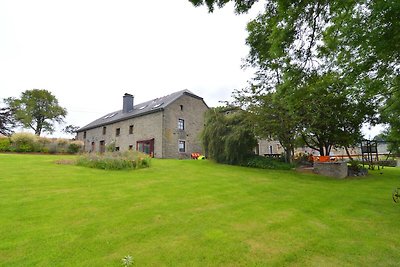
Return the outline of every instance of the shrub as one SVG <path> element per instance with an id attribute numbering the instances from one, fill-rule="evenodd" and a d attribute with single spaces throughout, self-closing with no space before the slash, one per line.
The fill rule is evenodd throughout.
<path id="1" fill-rule="evenodd" d="M 36 135 L 29 133 L 15 133 L 11 136 L 11 140 L 13 148 L 18 152 L 32 152 L 37 151 L 37 150 L 39 146 L 37 142 L 38 138 Z"/>
<path id="2" fill-rule="evenodd" d="M 397 161 L 395 160 L 380 160 L 379 163 L 380 167 L 381 166 L 396 167 L 397 165 Z"/>
<path id="3" fill-rule="evenodd" d="M 244 166 L 257 168 L 268 169 L 273 169 L 288 170 L 293 168 L 295 166 L 292 164 L 286 163 L 279 159 L 265 157 L 257 155 L 253 155 L 249 156 L 243 161 L 241 165 Z"/>
<path id="4" fill-rule="evenodd" d="M 48 138 L 42 137 L 37 137 L 36 140 L 35 151 L 38 152 L 44 153 L 48 153 L 48 147 L 47 149 L 48 144 L 52 141 Z"/>
<path id="5" fill-rule="evenodd" d="M 83 147 L 83 142 L 79 141 L 71 141 L 73 142 L 69 143 L 67 150 L 67 152 L 71 154 L 75 154 L 81 151 Z"/>
<path id="6" fill-rule="evenodd" d="M 92 153 L 83 155 L 77 159 L 77 165 L 82 166 L 93 168 L 112 170 L 133 169 L 145 168 L 150 167 L 150 163 L 151 159 L 148 155 L 135 151 L 128 151 L 123 153 L 119 152 L 108 152 L 101 154 Z"/>
<path id="7" fill-rule="evenodd" d="M 1 137 L 0 140 L 0 152 L 9 152 L 11 149 L 11 142 L 9 138 L 7 137 Z"/>
<path id="8" fill-rule="evenodd" d="M 362 166 L 362 162 L 357 160 L 352 160 L 348 162 L 348 176 L 364 176 L 368 174 L 368 170 Z"/>
<path id="9" fill-rule="evenodd" d="M 117 142 L 113 141 L 107 144 L 106 145 L 106 151 L 109 152 L 115 152 L 116 150 L 116 143 Z"/>
<path id="10" fill-rule="evenodd" d="M 56 154 L 57 153 L 66 153 L 68 149 L 69 144 L 69 140 L 65 139 L 55 139 L 55 140 L 57 144 Z"/>

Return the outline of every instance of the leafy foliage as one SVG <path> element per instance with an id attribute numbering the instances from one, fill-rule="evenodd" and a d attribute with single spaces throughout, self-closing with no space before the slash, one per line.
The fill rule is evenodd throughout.
<path id="1" fill-rule="evenodd" d="M 253 127 L 247 116 L 247 113 L 234 107 L 218 107 L 208 110 L 205 117 L 205 126 L 202 135 L 202 140 L 206 156 L 220 163 L 237 164 L 241 162 L 247 155 L 251 153 L 254 148 L 257 144 L 257 141 L 254 135 Z"/>
<path id="2" fill-rule="evenodd" d="M 0 137 L 0 152 L 7 152 L 11 151 L 11 142 L 9 137 Z"/>
<path id="3" fill-rule="evenodd" d="M 17 152 L 32 152 L 37 151 L 37 142 L 38 140 L 37 136 L 30 133 L 16 133 L 11 136 L 11 141 L 13 146 L 13 150 Z"/>
<path id="4" fill-rule="evenodd" d="M 288 170 L 292 169 L 295 165 L 287 163 L 286 162 L 282 162 L 282 160 L 271 158 L 261 156 L 257 155 L 253 155 L 246 158 L 241 165 L 245 166 L 250 167 L 265 169 L 271 169 Z"/>
<path id="5" fill-rule="evenodd" d="M 227 4 L 228 2 L 233 1 L 235 4 L 235 9 L 237 13 L 242 13 L 248 11 L 254 3 L 258 1 L 259 0 L 189 0 L 192 4 L 196 6 L 207 5 L 209 12 L 213 12 L 215 8 L 215 6 L 219 8 L 221 8 Z"/>
<path id="6" fill-rule="evenodd" d="M 12 129 L 15 125 L 15 123 L 14 119 L 12 115 L 12 112 L 10 108 L 0 108 L 0 134 L 8 136 L 12 134 L 13 133 Z"/>
<path id="7" fill-rule="evenodd" d="M 76 135 L 77 132 L 80 127 L 79 126 L 71 125 L 67 125 L 63 130 L 63 132 L 71 135 Z"/>
<path id="8" fill-rule="evenodd" d="M 67 110 L 58 105 L 58 101 L 55 96 L 50 93 L 48 90 L 34 89 L 32 90 L 27 90 L 23 92 L 20 98 L 8 98 L 3 100 L 7 103 L 10 109 L 14 111 L 13 115 L 16 121 L 21 124 L 25 128 L 33 129 L 38 136 L 44 131 L 51 133 L 54 132 L 54 123 L 61 123 L 67 114 Z"/>
<path id="9" fill-rule="evenodd" d="M 374 124 L 382 120 L 390 125 L 392 137 L 400 141 L 400 127 L 398 118 L 400 113 L 399 99 L 400 83 L 400 2 L 396 0 L 365 1 L 361 0 L 348 1 L 334 0 L 303 0 L 299 1 L 283 0 L 266 0 L 265 11 L 247 24 L 248 36 L 246 43 L 251 48 L 245 64 L 258 70 L 249 87 L 239 92 L 238 101 L 254 110 L 260 108 L 260 114 L 265 114 L 263 96 L 269 98 L 268 94 L 272 92 L 282 98 L 285 105 L 283 109 L 294 114 L 299 113 L 300 120 L 291 118 L 299 124 L 295 127 L 306 144 L 320 151 L 321 155 L 328 154 L 332 145 L 347 147 L 355 143 L 360 137 L 360 125 L 366 122 Z M 193 1 L 195 5 L 206 4 L 211 12 L 215 6 L 222 7 L 230 0 Z M 235 0 L 236 12 L 245 11 L 257 1 Z M 258 117 L 260 124 L 277 121 L 271 108 L 271 113 Z M 383 107 L 380 113 L 378 107 Z"/>
<path id="10" fill-rule="evenodd" d="M 253 123 L 256 135 L 260 138 L 271 139 L 278 139 L 285 151 L 285 156 L 286 162 L 291 162 L 293 157 L 295 145 L 298 135 L 297 127 L 298 128 L 297 116 L 294 111 L 289 109 L 286 105 L 286 99 L 278 94 L 272 92 L 265 94 L 254 94 L 250 96 L 245 96 L 239 92 L 236 93 L 237 101 L 242 105 L 247 105 L 249 119 Z"/>
<path id="11" fill-rule="evenodd" d="M 136 151 L 128 151 L 124 152 L 108 152 L 100 154 L 95 153 L 91 153 L 80 156 L 77 161 L 77 165 L 82 166 L 93 168 L 109 170 L 137 169 L 150 167 L 151 158 L 147 155 Z"/>
<path id="12" fill-rule="evenodd" d="M 83 146 L 83 142 L 74 140 L 62 139 L 51 138 L 39 137 L 31 133 L 21 132 L 23 133 L 15 133 L 10 137 L 0 138 L 0 152 L 25 152 L 48 153 L 52 154 L 65 153 L 74 154 L 78 153 L 82 150 Z"/>

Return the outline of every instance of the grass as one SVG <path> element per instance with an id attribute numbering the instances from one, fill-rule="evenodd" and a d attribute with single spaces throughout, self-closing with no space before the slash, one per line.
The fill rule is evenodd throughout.
<path id="1" fill-rule="evenodd" d="M 374 171 L 366 178 L 341 180 L 290 171 L 273 171 L 214 164 L 208 161 L 180 160 L 153 160 L 151 168 L 132 171 L 107 171 L 54 163 L 62 158 L 68 162 L 68 156 L 52 156 L 0 154 L 0 266 L 121 266 L 121 259 L 129 254 L 134 258 L 134 266 L 398 266 L 400 255 L 400 206 L 391 201 L 391 190 L 400 185 L 400 168 L 385 168 L 382 175 L 379 171 Z"/>

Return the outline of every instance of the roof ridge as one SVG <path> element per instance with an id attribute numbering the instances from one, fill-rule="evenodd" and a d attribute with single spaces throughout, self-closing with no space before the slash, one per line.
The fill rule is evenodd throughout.
<path id="1" fill-rule="evenodd" d="M 177 91 L 158 98 L 156 98 L 134 105 L 132 110 L 126 113 L 121 112 L 124 110 L 113 111 L 106 114 L 84 126 L 79 129 L 77 132 L 102 126 L 127 119 L 133 117 L 144 115 L 150 113 L 156 112 L 163 109 L 172 103 L 181 96 L 185 94 L 185 93 L 197 98 L 202 98 L 196 95 L 187 89 L 182 89 L 184 90 Z"/>

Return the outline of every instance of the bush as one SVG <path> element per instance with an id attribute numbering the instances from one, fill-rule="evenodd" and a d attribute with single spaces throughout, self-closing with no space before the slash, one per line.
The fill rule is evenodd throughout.
<path id="1" fill-rule="evenodd" d="M 246 158 L 240 165 L 249 167 L 265 169 L 271 169 L 288 170 L 294 168 L 293 164 L 286 163 L 279 159 L 270 158 L 262 156 L 256 155 L 251 155 Z"/>
<path id="2" fill-rule="evenodd" d="M 17 152 L 34 152 L 38 150 L 39 149 L 39 145 L 37 142 L 38 138 L 36 135 L 29 133 L 14 133 L 11 137 L 12 146 L 15 150 Z"/>
<path id="3" fill-rule="evenodd" d="M 116 143 L 117 142 L 113 141 L 108 144 L 106 144 L 106 151 L 109 152 L 115 152 L 116 150 Z"/>
<path id="4" fill-rule="evenodd" d="M 70 141 L 66 139 L 55 139 L 55 140 L 57 144 L 56 153 L 66 153 L 68 149 L 69 143 Z"/>
<path id="5" fill-rule="evenodd" d="M 55 154 L 60 153 L 65 153 L 67 152 L 73 154 L 80 152 L 83 147 L 83 143 L 80 141 L 53 138 L 39 137 L 31 133 L 15 133 L 9 138 L 0 138 L 0 152 L 6 152 L 10 151 L 15 152 L 35 152 Z"/>
<path id="6" fill-rule="evenodd" d="M 77 159 L 77 165 L 82 166 L 93 168 L 111 170 L 133 169 L 137 169 L 150 167 L 150 163 L 151 159 L 148 155 L 135 151 L 128 151 L 123 153 L 119 152 L 108 152 L 101 154 L 92 153 L 83 155 Z"/>
<path id="7" fill-rule="evenodd" d="M 397 161 L 395 160 L 381 160 L 380 162 L 379 160 L 379 165 L 381 166 L 396 167 L 397 165 Z"/>
<path id="8" fill-rule="evenodd" d="M 362 162 L 357 160 L 350 160 L 348 164 L 348 176 L 364 176 L 368 174 L 368 170 L 362 166 Z"/>
<path id="9" fill-rule="evenodd" d="M 69 144 L 67 150 L 68 153 L 72 154 L 76 154 L 81 151 L 83 147 L 83 143 L 80 141 L 74 141 L 70 143 Z"/>
<path id="10" fill-rule="evenodd" d="M 9 152 L 11 149 L 11 142 L 9 138 L 7 137 L 1 137 L 0 140 L 0 152 Z"/>

